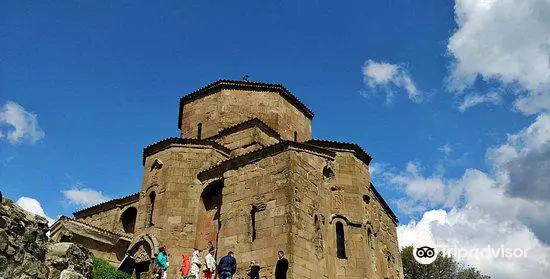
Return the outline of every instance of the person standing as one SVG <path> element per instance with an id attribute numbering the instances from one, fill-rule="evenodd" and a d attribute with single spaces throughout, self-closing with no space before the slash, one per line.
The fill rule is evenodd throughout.
<path id="1" fill-rule="evenodd" d="M 200 261 L 200 250 L 199 250 L 196 248 L 194 248 L 194 252 L 192 253 L 191 266 L 189 277 L 191 279 L 199 279 L 199 273 L 201 269 L 200 269 L 202 265 Z"/>
<path id="2" fill-rule="evenodd" d="M 248 273 L 249 278 L 252 279 L 259 279 L 260 277 L 260 273 L 259 275 L 260 270 L 260 266 L 255 261 L 251 261 L 250 264 L 250 270 Z"/>
<path id="3" fill-rule="evenodd" d="M 184 253 L 183 256 L 183 260 L 181 269 L 182 279 L 188 279 L 191 267 L 191 265 L 188 253 Z"/>
<path id="4" fill-rule="evenodd" d="M 155 262 L 156 269 L 157 274 L 159 274 L 161 279 L 166 279 L 167 277 L 167 273 L 168 263 L 167 254 L 164 246 L 160 247 Z"/>
<path id="5" fill-rule="evenodd" d="M 288 260 L 284 257 L 284 253 L 281 249 L 279 252 L 278 250 L 278 256 L 279 258 L 276 264 L 275 274 L 275 278 L 278 279 L 286 279 L 287 277 L 287 273 L 289 265 Z"/>
<path id="6" fill-rule="evenodd" d="M 216 250 L 212 247 L 208 249 L 208 253 L 205 257 L 205 264 L 204 275 L 204 279 L 212 279 L 214 273 L 216 269 L 216 260 L 214 256 L 215 251 Z"/>
<path id="7" fill-rule="evenodd" d="M 232 278 L 236 271 L 236 261 L 233 255 L 233 251 L 229 251 L 227 255 L 221 258 L 220 263 L 219 261 L 218 271 L 221 279 L 232 279 Z"/>

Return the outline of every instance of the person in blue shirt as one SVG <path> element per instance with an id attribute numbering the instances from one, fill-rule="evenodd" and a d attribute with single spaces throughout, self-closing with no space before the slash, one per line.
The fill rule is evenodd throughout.
<path id="1" fill-rule="evenodd" d="M 236 260 L 233 255 L 233 251 L 229 251 L 227 255 L 221 258 L 220 263 L 219 261 L 218 271 L 221 279 L 232 279 L 232 276 L 235 274 L 236 270 Z"/>
<path id="2" fill-rule="evenodd" d="M 155 261 L 156 273 L 160 275 L 160 279 L 166 279 L 167 277 L 167 273 L 166 271 L 168 267 L 167 255 L 165 249 L 165 247 L 160 247 Z"/>

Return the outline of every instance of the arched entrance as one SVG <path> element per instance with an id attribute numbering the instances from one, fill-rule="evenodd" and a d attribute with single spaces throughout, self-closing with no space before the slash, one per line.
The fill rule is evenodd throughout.
<path id="1" fill-rule="evenodd" d="M 217 248 L 218 235 L 221 227 L 220 214 L 221 216 L 222 197 L 223 181 L 218 180 L 208 184 L 201 194 L 201 201 L 199 207 L 199 212 L 197 222 L 197 227 L 196 240 L 195 242 L 196 248 L 203 249 L 207 247 L 209 241 Z"/>
<path id="2" fill-rule="evenodd" d="M 134 272 L 136 278 L 140 279 L 142 273 L 146 273 L 151 271 L 152 261 L 153 257 L 158 245 L 158 241 L 151 235 L 146 234 L 140 236 L 134 240 L 127 251 L 127 254 L 131 256 L 135 259 Z"/>
<path id="3" fill-rule="evenodd" d="M 122 214 L 120 220 L 122 224 L 123 230 L 124 232 L 128 234 L 132 234 L 134 233 L 137 214 L 137 209 L 134 207 L 128 207 Z"/>

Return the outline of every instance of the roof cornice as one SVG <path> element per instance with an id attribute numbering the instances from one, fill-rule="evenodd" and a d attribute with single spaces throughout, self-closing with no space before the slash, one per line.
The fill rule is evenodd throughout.
<path id="1" fill-rule="evenodd" d="M 172 138 L 167 138 L 160 141 L 154 143 L 144 148 L 143 153 L 142 164 L 144 165 L 147 157 L 152 155 L 165 149 L 173 145 L 182 144 L 180 145 L 189 144 L 198 145 L 209 146 L 229 156 L 231 150 L 224 146 L 214 141 L 210 140 L 203 140 L 186 138 L 170 137 Z"/>
<path id="2" fill-rule="evenodd" d="M 112 199 L 99 204 L 94 205 L 90 207 L 74 212 L 73 215 L 76 218 L 83 218 L 93 214 L 114 208 L 120 206 L 124 206 L 131 203 L 139 201 L 139 192 L 130 195 L 115 199 Z"/>
<path id="3" fill-rule="evenodd" d="M 221 176 L 225 171 L 236 169 L 263 158 L 281 153 L 288 150 L 294 149 L 307 151 L 328 157 L 332 159 L 336 156 L 336 153 L 330 150 L 305 143 L 290 141 L 282 141 L 282 142 L 254 151 L 223 161 L 218 164 L 200 172 L 197 177 L 202 181 L 212 178 Z"/>
<path id="4" fill-rule="evenodd" d="M 218 80 L 201 88 L 196 90 L 189 94 L 181 97 L 180 102 L 178 122 L 178 128 L 181 129 L 183 108 L 184 104 L 214 93 L 218 92 L 223 89 L 251 90 L 252 91 L 273 91 L 278 93 L 298 109 L 307 117 L 311 120 L 314 116 L 314 113 L 294 95 L 282 85 L 278 84 L 272 84 L 260 82 L 241 81 L 229 80 Z"/>
<path id="5" fill-rule="evenodd" d="M 311 139 L 305 142 L 306 143 L 321 147 L 328 148 L 334 150 L 346 150 L 353 151 L 353 153 L 358 159 L 362 161 L 368 166 L 372 160 L 372 157 L 357 144 L 353 143 L 324 140 Z"/>
<path id="6" fill-rule="evenodd" d="M 81 221 L 77 219 L 72 218 L 62 215 L 55 223 L 50 226 L 50 230 L 54 230 L 65 222 L 72 222 L 78 224 L 82 226 L 85 226 L 97 231 L 101 232 L 109 236 L 119 238 L 119 237 L 123 237 L 124 235 L 102 228 Z"/>

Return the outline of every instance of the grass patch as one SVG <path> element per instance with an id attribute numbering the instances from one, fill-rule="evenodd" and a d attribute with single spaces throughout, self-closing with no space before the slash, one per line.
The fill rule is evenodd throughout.
<path id="1" fill-rule="evenodd" d="M 93 262 L 93 269 L 91 279 L 131 279 L 131 276 L 126 273 L 119 271 L 113 266 L 106 261 L 101 259 L 94 259 Z"/>

